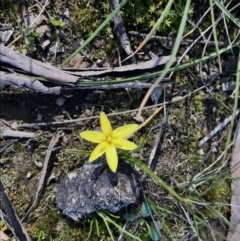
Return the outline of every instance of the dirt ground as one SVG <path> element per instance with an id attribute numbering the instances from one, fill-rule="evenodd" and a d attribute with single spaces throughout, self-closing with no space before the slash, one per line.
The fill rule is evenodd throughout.
<path id="1" fill-rule="evenodd" d="M 196 175 L 212 164 L 224 150 L 228 131 L 224 128 L 202 147 L 198 146 L 200 141 L 226 118 L 231 115 L 234 101 L 230 92 L 222 90 L 222 84 L 235 79 L 236 59 L 229 58 L 230 54 L 223 57 L 223 66 L 225 74 L 220 75 L 215 79 L 211 78 L 218 70 L 217 61 L 213 60 L 207 62 L 207 66 L 196 66 L 172 75 L 171 82 L 157 101 L 150 98 L 147 103 L 148 108 L 143 110 L 143 117 L 146 119 L 153 114 L 157 107 L 153 105 L 167 101 L 172 101 L 143 128 L 133 136 L 134 143 L 138 143 L 142 137 L 145 141 L 145 145 L 135 156 L 148 166 L 151 153 L 160 134 L 163 119 L 167 116 L 167 122 L 153 161 L 153 172 L 183 197 L 191 198 L 211 205 L 207 208 L 197 202 L 189 209 L 183 204 L 175 200 L 166 190 L 150 177 L 145 180 L 143 184 L 144 195 L 155 205 L 154 216 L 158 222 L 162 236 L 161 240 L 183 241 L 188 240 L 225 240 L 229 225 L 223 220 L 229 220 L 230 210 L 226 204 L 230 203 L 231 193 L 230 184 L 229 165 L 224 166 L 223 171 L 224 175 L 216 175 L 210 172 L 199 179 L 193 179 Z M 89 220 L 74 221 L 67 217 L 57 208 L 55 196 L 58 184 L 66 174 L 82 166 L 88 156 L 69 154 L 68 149 L 92 150 L 94 146 L 80 139 L 79 134 L 83 130 L 99 128 L 99 114 L 101 110 L 108 114 L 117 113 L 110 117 L 111 124 L 115 127 L 131 123 L 136 123 L 136 110 L 146 94 L 146 89 L 97 89 L 63 90 L 60 95 L 50 95 L 40 94 L 30 90 L 13 86 L 1 86 L 0 93 L 0 126 L 20 131 L 34 133 L 34 138 L 5 138 L 0 140 L 0 148 L 1 154 L 0 165 L 1 179 L 4 184 L 10 199 L 19 217 L 23 218 L 34 201 L 49 144 L 54 134 L 61 130 L 64 134 L 54 148 L 49 163 L 43 187 L 39 197 L 39 201 L 30 214 L 25 226 L 27 231 L 33 240 L 61 241 L 86 240 L 92 226 Z M 82 40 L 74 22 L 71 26 L 64 29 L 49 27 L 51 34 L 51 40 L 63 32 L 61 44 L 66 50 L 52 53 L 50 47 L 42 50 L 40 40 L 35 40 L 35 50 L 31 51 L 31 44 L 27 45 L 23 38 L 16 42 L 15 48 L 20 51 L 27 50 L 27 55 L 31 57 L 57 66 L 78 47 Z M 118 44 L 115 38 L 107 35 L 107 31 L 113 29 L 110 24 L 106 31 L 98 37 L 84 50 L 76 61 L 69 67 L 82 68 L 89 67 L 100 61 L 102 65 L 113 66 L 118 65 L 118 53 L 116 49 Z M 149 42 L 143 49 L 143 54 L 137 55 L 137 61 L 141 62 L 150 59 L 150 51 L 157 56 L 162 55 L 167 56 L 171 51 L 155 40 Z M 83 6 L 77 1 L 70 1 L 70 6 L 65 2 L 55 6 L 55 12 L 48 6 L 48 13 L 55 16 L 70 9 L 70 14 L 75 21 L 80 18 L 76 12 Z M 94 226 L 89 240 L 111 240 L 107 229 L 102 219 L 97 216 L 99 233 Z M 151 223 L 151 217 L 146 217 L 137 225 L 131 222 L 130 233 L 137 227 L 136 235 L 142 240 L 150 240 L 146 223 Z M 111 217 L 121 226 L 125 225 L 124 213 L 130 212 L 128 207 Z M 11 232 L 4 223 L 0 221 L 0 230 L 12 238 Z M 199 75 L 199 68 L 205 73 L 204 82 L 209 85 L 209 90 L 205 88 L 204 84 Z M 141 208 L 144 199 L 142 196 L 135 208 L 136 216 Z M 134 48 L 143 40 L 136 37 L 130 39 Z M 111 225 L 116 241 L 120 235 L 120 231 L 115 227 Z M 80 32 L 87 32 L 85 38 L 92 33 L 87 27 Z M 197 47 L 192 53 L 196 53 L 196 58 L 202 53 Z M 135 166 L 136 170 L 143 176 L 145 172 L 140 168 Z M 90 1 L 87 9 L 93 11 L 92 7 L 92 1 Z M 226 218 L 220 218 L 211 208 Z M 120 55 L 123 59 L 126 55 L 120 51 Z M 15 33 L 12 40 L 20 33 Z M 22 6 L 16 10 L 23 11 Z M 46 34 L 44 41 L 49 38 Z M 65 14 L 62 20 L 67 19 Z M 42 25 L 47 21 L 44 18 Z M 153 82 L 153 79 L 144 81 Z M 52 82 L 46 85 L 53 86 Z M 71 33 L 72 38 L 67 37 Z M 217 167 L 222 165 L 218 163 Z"/>
<path id="2" fill-rule="evenodd" d="M 87 222 L 84 226 L 78 222 L 74 222 L 62 215 L 55 202 L 56 185 L 65 174 L 82 166 L 85 156 L 69 155 L 65 150 L 74 148 L 90 150 L 93 145 L 88 145 L 79 138 L 79 131 L 99 126 L 99 119 L 94 120 L 80 121 L 71 124 L 53 125 L 42 127 L 20 128 L 21 131 L 29 131 L 34 133 L 36 142 L 32 145 L 29 139 L 18 139 L 12 143 L 10 139 L 1 140 L 1 148 L 8 146 L 3 153 L 1 159 L 1 167 L 2 179 L 6 186 L 10 198 L 20 217 L 24 216 L 35 196 L 47 149 L 53 134 L 63 129 L 64 135 L 52 156 L 50 161 L 43 191 L 38 205 L 31 214 L 26 226 L 32 237 L 38 237 L 42 231 L 48 238 L 43 240 L 82 240 L 86 238 L 89 228 Z M 60 96 L 42 95 L 12 87 L 4 87 L 1 92 L 1 118 L 4 125 L 10 125 L 25 123 L 45 123 L 89 117 L 98 115 L 100 110 L 110 113 L 114 111 L 130 110 L 138 107 L 141 98 L 136 99 L 136 94 L 143 96 L 145 91 L 129 91 L 124 90 L 112 91 L 105 91 L 99 94 L 92 91 L 75 91 L 61 94 Z M 161 149 L 157 151 L 155 172 L 170 185 L 177 187 L 177 182 L 185 181 L 185 177 L 196 172 L 202 155 L 196 147 L 205 127 L 206 119 L 207 107 L 203 105 L 200 110 L 193 110 L 191 105 L 196 101 L 195 105 L 199 105 L 198 94 L 197 96 L 174 104 L 169 108 L 168 122 L 163 143 Z M 138 156 L 147 164 L 155 140 L 160 129 L 150 130 L 162 121 L 163 113 L 151 120 L 151 123 L 137 134 L 134 139 L 137 143 L 142 135 L 146 140 L 146 144 Z M 153 198 L 157 203 L 162 202 L 164 206 L 174 208 L 176 212 L 180 212 L 169 202 L 171 198 L 165 191 L 149 179 L 147 183 L 146 194 Z M 119 126 L 123 123 L 133 123 L 134 112 L 120 116 L 112 117 L 111 121 L 114 126 Z M 226 229 L 216 220 L 213 225 L 225 237 Z M 174 235 L 179 236 L 179 224 L 172 228 Z M 153 113 L 154 107 L 143 112 L 145 117 Z M 211 119 L 213 125 L 213 119 L 221 118 L 219 109 Z M 224 194 L 219 201 L 225 199 L 229 201 L 229 194 Z M 57 105 L 60 97 L 65 101 L 61 107 Z M 208 108 L 212 104 L 212 109 L 216 108 L 216 103 L 208 101 Z M 211 154 L 211 159 L 217 158 L 217 151 Z M 216 198 L 214 194 L 205 196 L 207 199 Z M 91 240 L 99 240 L 93 236 Z M 168 217 L 170 223 L 174 221 Z M 153 104 L 150 100 L 149 104 Z"/>

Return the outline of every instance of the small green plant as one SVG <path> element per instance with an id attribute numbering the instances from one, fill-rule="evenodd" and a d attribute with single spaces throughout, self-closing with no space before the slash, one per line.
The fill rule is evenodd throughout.
<path id="1" fill-rule="evenodd" d="M 40 231 L 38 235 L 38 241 L 41 241 L 46 239 L 48 235 L 43 231 Z"/>
<path id="2" fill-rule="evenodd" d="M 87 4 L 82 1 L 78 1 L 78 2 L 74 4 L 73 9 L 73 23 L 72 21 L 73 27 L 72 25 L 74 33 L 77 35 L 85 37 L 88 36 L 94 32 L 94 31 L 98 26 L 99 20 L 103 19 L 99 16 L 98 15 L 96 11 L 94 11 L 94 7 L 92 7 L 93 3 L 93 1 L 88 1 L 87 7 L 86 5 Z"/>
<path id="3" fill-rule="evenodd" d="M 164 0 L 159 1 L 157 0 L 152 0 L 146 1 L 136 0 L 134 1 L 129 1 L 126 7 L 123 12 L 123 18 L 127 25 L 132 28 L 133 26 L 138 29 L 144 30 L 153 27 L 156 22 L 163 12 L 166 5 L 167 5 L 168 1 Z M 179 26 L 179 14 L 183 13 L 185 5 L 185 1 L 178 1 L 176 5 L 177 6 L 177 10 L 173 8 L 169 9 L 168 15 L 162 24 L 157 28 L 157 32 L 161 32 L 162 34 L 173 33 L 177 33 Z M 193 8 L 190 8 L 189 13 L 190 14 L 193 12 Z"/>
<path id="4" fill-rule="evenodd" d="M 145 200 L 142 205 L 140 212 L 140 214 L 143 218 L 142 220 L 145 225 L 146 225 L 148 230 L 149 236 L 153 241 L 159 241 L 161 239 L 161 235 L 160 231 L 156 226 L 153 219 L 150 223 L 149 218 L 152 217 L 150 207 L 150 202 L 149 204 L 147 200 Z"/>
<path id="5" fill-rule="evenodd" d="M 152 220 L 151 207 L 151 205 L 146 199 L 142 204 L 139 214 L 140 215 L 135 215 L 134 213 L 130 213 L 126 212 L 123 216 L 124 220 L 133 223 L 139 221 L 141 228 L 144 228 L 144 226 L 147 228 L 148 232 L 149 238 L 154 241 L 158 241 L 161 240 L 161 233 L 154 220 Z"/>
<path id="6" fill-rule="evenodd" d="M 35 38 L 37 35 L 37 34 L 34 28 L 27 28 L 23 30 L 24 42 L 24 43 L 21 48 L 21 52 L 24 54 L 31 53 L 35 51 L 36 50 L 35 43 Z"/>
<path id="7" fill-rule="evenodd" d="M 51 22 L 53 26 L 62 28 L 63 27 L 65 26 L 65 22 L 61 20 L 58 20 L 52 19 Z"/>
<path id="8" fill-rule="evenodd" d="M 10 14 L 12 18 L 13 18 L 16 23 L 21 34 L 21 35 L 18 36 L 17 39 L 23 39 L 22 44 L 21 44 L 16 48 L 20 51 L 25 55 L 28 53 L 31 53 L 35 51 L 36 50 L 35 43 L 35 39 L 38 35 L 35 29 L 35 27 L 26 27 L 24 30 L 22 27 L 19 23 L 15 15 L 11 13 Z"/>

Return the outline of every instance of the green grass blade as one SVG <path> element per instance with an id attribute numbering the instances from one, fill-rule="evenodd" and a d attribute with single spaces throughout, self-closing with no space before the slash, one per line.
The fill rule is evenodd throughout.
<path id="1" fill-rule="evenodd" d="M 169 70 L 175 59 L 180 45 L 183 34 L 187 19 L 188 12 L 190 7 L 191 0 L 187 0 L 185 7 L 183 16 L 181 22 L 178 32 L 177 36 L 173 49 L 171 56 L 168 63 L 167 63 L 165 68 L 161 74 L 155 82 L 148 91 L 145 96 L 139 108 L 138 115 L 142 115 L 140 114 L 142 110 L 142 109 L 145 105 L 152 92 L 161 80 L 162 80 Z"/>
<path id="2" fill-rule="evenodd" d="M 100 233 L 99 226 L 97 218 L 95 219 L 96 225 L 96 229 L 98 237 L 100 236 Z"/>
<path id="3" fill-rule="evenodd" d="M 194 229 L 196 232 L 196 233 L 198 240 L 201 240 L 199 234 L 199 232 L 197 224 L 198 223 L 196 219 L 196 214 L 195 210 L 191 207 L 189 208 L 188 209 L 189 214 L 190 213 L 193 218 L 193 223 L 190 225 L 193 225 Z"/>
<path id="4" fill-rule="evenodd" d="M 107 222 L 111 223 L 112 224 L 116 227 L 122 232 L 131 237 L 135 240 L 141 241 L 142 240 L 132 234 L 128 232 L 116 223 L 108 216 L 102 211 L 98 211 L 100 212 L 97 212 L 100 217 L 104 220 L 105 224 L 107 223 L 107 227 L 109 227 L 108 223 Z"/>
<path id="5" fill-rule="evenodd" d="M 87 241 L 88 241 L 92 233 L 92 230 L 93 224 L 95 220 L 96 219 L 92 219 L 90 223 L 90 228 L 88 236 L 86 240 Z"/>
<path id="6" fill-rule="evenodd" d="M 179 201 L 184 203 L 187 204 L 191 205 L 192 204 L 191 200 L 187 199 L 186 199 L 182 197 L 178 194 L 166 183 L 161 179 L 150 169 L 143 163 L 139 160 L 135 158 L 125 154 L 122 154 L 123 159 L 131 163 L 136 165 L 137 166 L 150 176 L 152 178 L 160 185 L 166 190 L 174 197 Z"/>
<path id="7" fill-rule="evenodd" d="M 155 24 L 147 36 L 146 38 L 147 42 L 155 32 L 160 25 L 167 16 L 168 15 L 172 5 L 174 1 L 175 0 L 172 0 L 168 1 L 168 2 L 163 12 L 162 12 L 160 17 Z"/>
<path id="8" fill-rule="evenodd" d="M 106 217 L 100 215 L 102 218 L 107 229 L 112 241 L 116 240 L 114 238 L 111 230 L 106 219 Z"/>
<path id="9" fill-rule="evenodd" d="M 167 16 L 168 15 L 172 5 L 174 1 L 175 0 L 169 0 L 164 10 L 161 14 L 161 15 L 149 33 L 143 41 L 135 51 L 135 52 L 126 58 L 121 62 L 123 62 L 130 58 L 140 50 L 148 41 L 151 37 L 156 31 L 157 29 L 163 21 Z"/>
<path id="10" fill-rule="evenodd" d="M 141 136 L 139 143 L 139 144 L 136 149 L 133 150 L 132 153 L 138 152 L 138 151 L 142 150 L 145 144 L 146 144 L 146 140 L 142 137 Z"/>
<path id="11" fill-rule="evenodd" d="M 158 71 L 156 72 L 139 76 L 132 77 L 119 80 L 99 81 L 80 82 L 75 85 L 79 86 L 94 86 L 116 84 L 131 82 L 139 80 L 142 80 L 152 78 L 158 76 L 164 72 L 162 71 Z M 218 53 L 216 52 L 214 52 L 210 54 L 201 58 L 194 60 L 188 62 L 178 66 L 170 68 L 166 73 L 175 72 L 186 69 L 190 67 L 194 66 L 200 63 L 202 63 L 206 61 L 216 57 Z M 226 52 L 237 46 L 239 46 L 239 43 L 235 43 L 235 44 L 230 45 L 219 50 L 219 54 L 225 53 Z"/>
<path id="12" fill-rule="evenodd" d="M 234 23 L 240 28 L 240 22 L 227 10 L 225 6 L 221 5 L 223 4 L 217 0 L 214 0 L 214 2 L 218 7 L 221 11 L 223 13 Z"/>
<path id="13" fill-rule="evenodd" d="M 213 3 L 212 0 L 210 0 L 210 9 L 211 15 L 212 27 L 214 39 L 215 47 L 217 53 L 218 61 L 219 69 L 220 73 L 222 72 L 221 61 L 219 51 L 218 40 L 217 38 L 216 27 L 214 13 Z"/>

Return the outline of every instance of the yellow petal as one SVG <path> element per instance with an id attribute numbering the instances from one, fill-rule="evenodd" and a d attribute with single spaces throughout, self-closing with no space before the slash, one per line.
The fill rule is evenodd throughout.
<path id="1" fill-rule="evenodd" d="M 104 134 L 102 132 L 96 131 L 84 131 L 80 133 L 80 137 L 86 140 L 94 143 L 98 143 L 102 142 L 104 138 Z"/>
<path id="2" fill-rule="evenodd" d="M 128 138 L 130 136 L 137 130 L 138 126 L 137 124 L 130 124 L 128 125 L 122 126 L 117 128 L 114 130 L 113 131 L 113 135 L 116 135 L 121 138 Z"/>
<path id="3" fill-rule="evenodd" d="M 104 112 L 101 112 L 100 116 L 100 120 L 101 128 L 105 136 L 109 136 L 112 132 L 112 128 L 108 118 Z"/>
<path id="4" fill-rule="evenodd" d="M 117 138 L 119 139 L 114 139 L 113 142 L 113 146 L 114 144 L 117 148 L 125 150 L 133 150 L 138 147 L 137 146 L 135 143 L 134 143 L 125 139 Z"/>
<path id="5" fill-rule="evenodd" d="M 117 169 L 118 163 L 118 157 L 116 149 L 114 145 L 108 145 L 108 147 L 106 149 L 106 157 L 108 165 L 111 170 L 111 171 L 115 173 Z"/>
<path id="6" fill-rule="evenodd" d="M 101 142 L 101 143 L 97 145 L 91 154 L 89 158 L 90 163 L 91 162 L 95 160 L 104 154 L 106 150 L 107 146 L 107 142 Z"/>

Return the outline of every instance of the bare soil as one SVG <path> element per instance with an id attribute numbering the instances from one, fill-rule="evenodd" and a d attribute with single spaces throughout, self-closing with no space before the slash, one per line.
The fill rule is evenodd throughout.
<path id="1" fill-rule="evenodd" d="M 115 113 L 133 110 L 138 108 L 147 90 L 137 89 L 97 90 L 63 90 L 60 95 L 45 95 L 36 93 L 32 91 L 12 86 L 2 86 L 0 92 L 0 126 L 7 126 L 13 129 L 15 125 L 28 124 L 37 124 L 30 127 L 17 128 L 21 131 L 35 132 L 35 136 L 32 140 L 7 138 L 0 141 L 1 158 L 0 163 L 1 178 L 5 186 L 10 199 L 20 218 L 24 216 L 34 200 L 47 150 L 52 137 L 57 131 L 62 130 L 64 135 L 56 146 L 51 156 L 45 183 L 37 205 L 31 213 L 25 226 L 32 239 L 37 241 L 42 240 L 68 241 L 87 240 L 90 224 L 90 220 L 82 220 L 75 222 L 63 215 L 56 205 L 55 195 L 58 183 L 67 173 L 82 166 L 87 157 L 70 154 L 66 150 L 75 148 L 83 150 L 92 150 L 93 146 L 80 139 L 79 132 L 88 129 L 99 128 L 99 119 L 80 120 L 66 124 L 54 124 L 54 122 L 99 116 L 100 111 L 107 113 Z M 154 158 L 154 172 L 168 184 L 183 196 L 191 196 L 192 192 L 183 188 L 183 184 L 212 163 L 224 149 L 228 130 L 224 129 L 201 148 L 198 147 L 199 141 L 227 117 L 232 114 L 233 100 L 228 92 L 224 92 L 220 87 L 222 83 L 235 79 L 236 60 L 229 60 L 228 56 L 224 56 L 223 65 L 229 67 L 225 75 L 213 80 L 209 77 L 218 71 L 217 61 L 209 61 L 207 70 L 199 66 L 173 75 L 171 85 L 164 90 L 162 95 L 157 102 L 170 101 L 177 97 L 182 99 L 166 106 L 168 119 L 164 134 Z M 150 177 L 144 183 L 144 194 L 164 209 L 157 212 L 166 224 L 161 231 L 163 240 L 197 240 L 196 234 L 187 219 L 191 214 L 185 212 L 185 207 L 175 201 L 168 192 L 154 182 Z M 99 60 L 108 66 L 118 65 L 117 42 L 114 38 L 109 39 L 102 34 L 81 53 L 80 59 L 70 67 L 76 66 L 80 68 L 91 66 Z M 31 57 L 57 66 L 78 47 L 82 39 L 77 35 L 76 24 L 66 29 L 56 28 L 65 33 L 61 43 L 66 49 L 63 53 L 52 54 L 49 48 L 44 49 L 36 42 L 36 51 L 26 53 Z M 199 215 L 197 221 L 201 240 L 212 240 L 213 232 L 217 240 L 224 240 L 228 230 L 227 225 L 220 220 L 208 210 L 197 204 L 193 209 Z M 155 128 L 164 119 L 164 111 L 153 118 L 149 124 L 138 132 L 133 138 L 137 144 L 142 136 L 147 141 L 143 149 L 134 155 L 148 165 L 150 155 L 159 134 L 160 127 Z M 230 203 L 230 179 L 219 179 L 207 181 L 197 187 L 197 191 L 202 192 L 214 182 L 221 183 L 204 194 L 202 200 L 213 203 Z M 150 41 L 143 49 L 144 54 L 139 54 L 136 61 L 143 61 L 149 58 L 149 50 L 156 54 L 168 55 L 171 51 L 154 41 Z M 110 117 L 111 122 L 114 127 L 135 122 L 136 111 Z M 95 228 L 89 240 L 110 240 L 109 235 L 103 221 L 99 219 L 100 237 Z M 206 84 L 210 85 L 211 97 L 206 89 L 200 90 L 188 97 L 185 96 L 202 85 L 197 67 L 206 73 Z M 136 234 L 143 240 L 149 240 L 147 228 L 141 224 Z M 228 218 L 230 209 L 222 205 L 215 208 L 224 216 Z M 154 113 L 156 106 L 142 111 L 145 119 Z M 21 51 L 25 47 L 23 38 L 14 46 Z M 118 214 L 120 218 L 115 220 L 118 224 L 124 226 L 123 211 Z M 0 221 L 0 229 L 10 236 L 11 232 Z M 131 38 L 134 48 L 143 39 Z M 119 238 L 119 231 L 111 226 L 114 231 L 115 239 Z M 65 11 L 68 4 L 64 3 L 60 5 Z M 151 99 L 147 102 L 147 106 L 155 104 Z M 136 214 L 141 207 L 142 199 L 136 209 Z M 196 58 L 202 53 L 196 48 Z M 208 222 L 210 229 L 204 226 L 204 220 Z M 51 26 L 52 35 L 57 30 Z M 214 150 L 205 158 L 214 145 Z M 48 123 L 43 126 L 38 126 L 39 123 Z M 143 170 L 136 168 L 143 176 Z M 120 54 L 124 59 L 124 54 L 120 50 Z M 53 13 L 48 6 L 48 13 Z M 22 12 L 23 6 L 17 10 Z M 76 18 L 76 12 L 71 12 Z M 71 32 L 71 37 L 67 37 Z"/>

